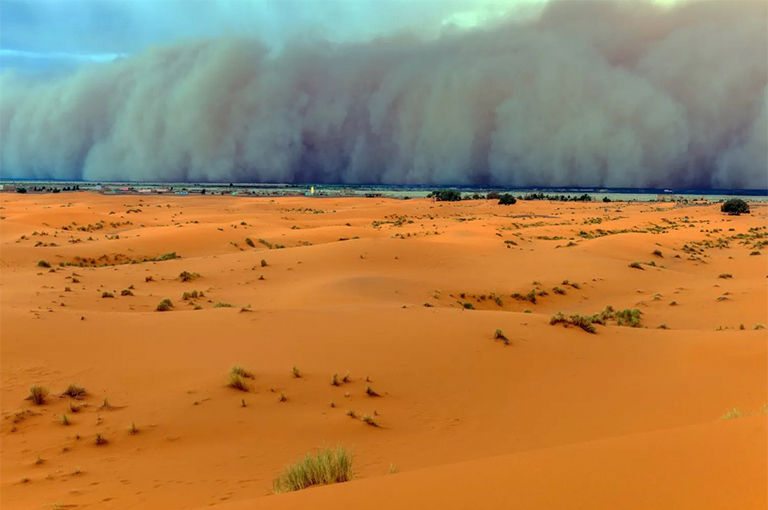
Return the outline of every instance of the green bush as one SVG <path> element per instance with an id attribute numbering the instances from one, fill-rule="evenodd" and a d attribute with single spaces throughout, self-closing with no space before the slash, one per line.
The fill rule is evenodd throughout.
<path id="1" fill-rule="evenodd" d="M 165 298 L 157 305 L 156 310 L 162 312 L 166 311 L 170 311 L 173 307 L 172 301 L 170 299 L 166 298 Z"/>
<path id="2" fill-rule="evenodd" d="M 515 204 L 517 200 L 516 199 L 512 194 L 507 193 L 499 195 L 499 200 L 498 204 L 501 205 L 511 205 Z"/>
<path id="3" fill-rule="evenodd" d="M 750 211 L 749 205 L 743 200 L 738 198 L 734 198 L 726 201 L 721 205 L 721 212 L 722 212 L 734 215 L 738 215 L 742 213 L 749 213 Z"/>
<path id="4" fill-rule="evenodd" d="M 461 201 L 461 194 L 458 190 L 443 189 L 439 189 L 441 190 L 436 190 L 430 193 L 427 197 L 434 197 L 438 201 Z"/>
<path id="5" fill-rule="evenodd" d="M 312 486 L 346 482 L 352 479 L 353 475 L 352 454 L 341 446 L 334 448 L 323 449 L 313 456 L 309 453 L 301 460 L 292 465 L 287 466 L 273 483 L 273 493 L 281 493 L 299 490 Z"/>

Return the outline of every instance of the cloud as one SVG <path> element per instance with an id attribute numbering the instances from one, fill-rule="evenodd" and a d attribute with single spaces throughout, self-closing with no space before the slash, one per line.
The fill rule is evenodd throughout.
<path id="1" fill-rule="evenodd" d="M 448 184 L 487 184 L 517 186 L 559 186 L 768 188 L 768 163 L 766 159 L 768 79 L 768 5 L 759 1 L 686 2 L 664 7 L 648 2 L 551 0 L 535 19 L 498 21 L 470 30 L 445 29 L 438 38 L 400 31 L 366 41 L 330 42 L 319 33 L 292 39 L 277 53 L 269 44 L 250 37 L 232 36 L 203 39 L 153 48 L 112 63 L 84 66 L 74 74 L 44 80 L 5 72 L 0 78 L 0 128 L 3 176 L 95 180 L 127 180 Z"/>

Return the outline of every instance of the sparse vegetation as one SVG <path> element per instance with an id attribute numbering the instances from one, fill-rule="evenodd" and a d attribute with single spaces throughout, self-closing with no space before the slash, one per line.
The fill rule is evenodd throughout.
<path id="1" fill-rule="evenodd" d="M 293 366 L 291 372 L 293 377 L 296 378 L 300 378 L 301 376 L 301 374 L 299 370 L 296 366 Z"/>
<path id="2" fill-rule="evenodd" d="M 121 291 L 121 296 L 132 296 L 134 295 L 132 291 L 129 289 L 124 289 L 122 290 Z"/>
<path id="3" fill-rule="evenodd" d="M 658 257 L 664 258 L 663 257 L 663 255 L 661 251 L 657 249 L 656 249 L 651 253 L 654 255 Z"/>
<path id="4" fill-rule="evenodd" d="M 103 298 L 114 298 L 114 294 L 104 291 L 101 296 Z"/>
<path id="5" fill-rule="evenodd" d="M 284 392 L 282 390 L 279 395 L 278 400 L 280 402 L 286 402 L 287 400 L 287 398 Z"/>
<path id="6" fill-rule="evenodd" d="M 637 269 L 644 270 L 640 262 L 631 262 L 629 265 L 629 267 Z"/>
<path id="7" fill-rule="evenodd" d="M 135 435 L 139 433 L 139 430 L 134 421 L 128 426 L 127 430 L 130 435 Z"/>
<path id="8" fill-rule="evenodd" d="M 502 341 L 505 345 L 509 345 L 510 343 L 509 339 L 504 335 L 501 329 L 496 329 L 494 335 L 494 340 L 498 340 Z"/>
<path id="9" fill-rule="evenodd" d="M 723 279 L 731 279 L 733 278 L 732 274 L 728 273 L 723 273 L 719 275 L 718 278 Z"/>
<path id="10" fill-rule="evenodd" d="M 186 282 L 194 280 L 201 277 L 202 276 L 198 273 L 194 272 L 182 271 L 179 275 L 179 277 L 182 282 Z"/>
<path id="11" fill-rule="evenodd" d="M 248 392 L 249 388 L 243 376 L 233 372 L 230 372 L 228 381 L 227 386 L 231 388 L 239 390 L 239 391 Z"/>
<path id="12" fill-rule="evenodd" d="M 30 393 L 27 399 L 32 401 L 36 405 L 42 405 L 46 403 L 47 396 L 49 395 L 49 390 L 43 386 L 37 385 L 32 385 L 29 390 Z"/>
<path id="13" fill-rule="evenodd" d="M 346 482 L 353 478 L 353 465 L 351 453 L 341 445 L 334 448 L 321 449 L 315 456 L 308 454 L 296 463 L 285 467 L 273 484 L 273 493 L 281 493 L 299 490 L 312 486 Z"/>
<path id="14" fill-rule="evenodd" d="M 249 246 L 253 248 L 255 248 L 255 244 L 252 239 L 248 238 L 246 238 L 245 241 L 245 243 Z"/>
<path id="15" fill-rule="evenodd" d="M 232 304 L 224 302 L 217 302 L 214 304 L 214 308 L 232 308 L 233 306 Z"/>
<path id="16" fill-rule="evenodd" d="M 560 324 L 577 326 L 578 327 L 589 333 L 595 334 L 596 332 L 595 328 L 590 317 L 576 314 L 569 316 L 564 315 L 561 311 L 551 317 L 550 324 L 553 325 Z"/>
<path id="17" fill-rule="evenodd" d="M 244 378 L 255 379 L 254 373 L 241 366 L 236 365 L 231 367 L 230 374 L 234 374 Z"/>
<path id="18" fill-rule="evenodd" d="M 40 260 L 37 262 L 37 266 L 43 268 L 51 268 L 51 264 L 48 262 L 44 260 Z"/>
<path id="19" fill-rule="evenodd" d="M 379 423 L 377 421 L 374 416 L 368 415 L 364 415 L 361 417 L 361 421 L 371 426 L 378 427 L 379 427 Z"/>
<path id="20" fill-rule="evenodd" d="M 380 395 L 375 391 L 374 391 L 370 385 L 367 385 L 366 387 L 365 394 L 371 397 L 379 397 Z"/>
<path id="21" fill-rule="evenodd" d="M 101 434 L 97 433 L 94 439 L 94 444 L 97 446 L 102 446 L 108 444 L 109 441 Z"/>
<path id="22" fill-rule="evenodd" d="M 156 310 L 156 311 L 163 312 L 172 310 L 173 306 L 174 306 L 172 302 L 169 298 L 165 298 L 157 305 Z"/>
<path id="23" fill-rule="evenodd" d="M 74 399 L 81 399 L 83 398 L 88 394 L 85 388 L 74 383 L 70 383 L 62 395 L 67 396 Z"/>
<path id="24" fill-rule="evenodd" d="M 339 386 L 340 384 L 340 383 L 337 372 L 336 374 L 335 372 L 332 377 L 331 385 L 335 386 Z"/>
<path id="25" fill-rule="evenodd" d="M 65 413 L 62 413 L 60 420 L 60 423 L 65 426 L 67 426 L 71 424 L 71 423 L 68 417 Z"/>

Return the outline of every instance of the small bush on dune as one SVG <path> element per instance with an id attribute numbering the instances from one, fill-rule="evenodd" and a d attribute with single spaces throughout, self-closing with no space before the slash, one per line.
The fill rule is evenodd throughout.
<path id="1" fill-rule="evenodd" d="M 308 454 L 301 460 L 292 465 L 286 466 L 273 483 L 273 493 L 281 493 L 300 490 L 312 486 L 346 482 L 353 478 L 352 454 L 341 445 L 334 448 L 323 449 L 315 455 Z"/>
<path id="2" fill-rule="evenodd" d="M 563 295 L 566 293 L 564 289 L 560 288 L 562 287 L 555 286 L 552 291 L 556 294 Z"/>
<path id="3" fill-rule="evenodd" d="M 38 267 L 45 268 L 50 268 L 51 266 L 52 265 L 48 262 L 44 260 L 39 260 L 37 264 Z"/>
<path id="4" fill-rule="evenodd" d="M 121 296 L 132 296 L 134 295 L 132 291 L 129 289 L 123 289 L 121 292 Z"/>
<path id="5" fill-rule="evenodd" d="M 241 366 L 234 365 L 230 370 L 230 374 L 234 374 L 240 376 L 244 378 L 251 378 L 251 379 L 255 378 L 253 372 L 252 372 Z"/>
<path id="6" fill-rule="evenodd" d="M 114 298 L 114 296 L 112 293 L 108 292 L 103 292 L 101 297 L 104 298 Z"/>
<path id="7" fill-rule="evenodd" d="M 641 327 L 640 317 L 642 313 L 639 309 L 626 309 L 615 312 L 615 318 L 619 326 Z"/>
<path id="8" fill-rule="evenodd" d="M 108 444 L 109 441 L 103 436 L 99 433 L 97 433 L 94 440 L 94 444 L 97 446 L 102 446 Z"/>
<path id="9" fill-rule="evenodd" d="M 370 385 L 367 385 L 366 388 L 365 392 L 368 396 L 375 397 L 379 397 L 380 395 L 376 392 L 374 391 Z"/>
<path id="10" fill-rule="evenodd" d="M 631 262 L 629 265 L 629 267 L 637 269 L 644 270 L 640 262 Z"/>
<path id="11" fill-rule="evenodd" d="M 46 403 L 47 396 L 49 395 L 49 390 L 43 386 L 37 385 L 31 386 L 29 391 L 30 393 L 27 399 L 32 401 L 36 405 L 42 405 Z"/>
<path id="12" fill-rule="evenodd" d="M 362 421 L 370 426 L 379 427 L 379 423 L 377 421 L 373 416 L 368 415 L 364 415 L 361 417 L 361 421 Z"/>
<path id="13" fill-rule="evenodd" d="M 250 238 L 246 238 L 245 240 L 246 244 L 253 248 L 255 247 L 255 243 Z"/>
<path id="14" fill-rule="evenodd" d="M 299 370 L 296 366 L 293 366 L 291 372 L 293 377 L 296 378 L 300 378 L 301 376 L 301 374 Z"/>
<path id="15" fill-rule="evenodd" d="M 229 387 L 241 391 L 248 392 L 249 390 L 244 377 L 236 373 L 231 372 L 229 375 L 229 379 L 227 385 Z"/>
<path id="16" fill-rule="evenodd" d="M 728 273 L 722 273 L 724 274 L 720 274 L 718 277 L 722 279 L 731 279 L 733 278 L 732 274 Z"/>
<path id="17" fill-rule="evenodd" d="M 266 260 L 264 259 L 262 259 L 260 263 L 261 267 L 266 267 L 268 265 Z"/>
<path id="18" fill-rule="evenodd" d="M 653 255 L 663 258 L 663 255 L 661 251 L 657 249 L 652 252 Z"/>
<path id="19" fill-rule="evenodd" d="M 232 308 L 233 306 L 232 304 L 223 302 L 218 302 L 214 304 L 214 308 Z"/>
<path id="20" fill-rule="evenodd" d="M 157 305 L 156 310 L 157 311 L 163 312 L 172 310 L 173 306 L 171 299 L 165 298 Z"/>
<path id="21" fill-rule="evenodd" d="M 194 272 L 193 273 L 186 271 L 182 271 L 179 275 L 179 277 L 182 282 L 186 282 L 194 280 L 201 277 L 202 276 L 198 273 Z"/>
<path id="22" fill-rule="evenodd" d="M 462 304 L 463 308 L 470 310 L 474 310 L 475 308 L 473 304 L 468 302 L 466 302 Z"/>
<path id="23" fill-rule="evenodd" d="M 62 395 L 70 397 L 74 399 L 81 399 L 87 395 L 87 392 L 85 388 L 74 383 L 70 383 L 67 388 Z"/>
<path id="24" fill-rule="evenodd" d="M 595 334 L 596 332 L 595 328 L 592 322 L 592 318 L 588 316 L 583 316 L 578 314 L 574 314 L 570 316 L 566 316 L 561 311 L 551 317 L 550 322 L 551 325 L 561 324 L 577 326 L 578 327 L 589 333 Z"/>
<path id="25" fill-rule="evenodd" d="M 503 333 L 501 329 L 496 329 L 494 335 L 494 340 L 501 340 L 504 344 L 505 345 L 509 345 L 510 341 L 509 340 Z"/>

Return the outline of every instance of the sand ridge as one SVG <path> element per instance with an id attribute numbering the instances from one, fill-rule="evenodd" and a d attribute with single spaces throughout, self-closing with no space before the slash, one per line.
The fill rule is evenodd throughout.
<path id="1" fill-rule="evenodd" d="M 756 413 L 768 402 L 766 330 L 768 308 L 765 205 L 754 205 L 751 216 L 726 216 L 713 204 L 519 202 L 507 207 L 485 200 L 442 204 L 426 200 L 131 196 L 63 193 L 55 195 L 1 195 L 0 232 L 1 495 L 2 507 L 201 508 L 213 505 L 324 505 L 329 496 L 349 503 L 369 494 L 382 494 L 369 505 L 387 507 L 387 494 L 408 499 L 413 491 L 458 484 L 504 506 L 510 493 L 484 481 L 493 473 L 507 473 L 529 487 L 527 508 L 553 508 L 554 502 L 536 499 L 536 489 L 549 490 L 558 482 L 536 474 L 553 470 L 568 478 L 567 466 L 592 465 L 592 484 L 581 484 L 578 469 L 567 480 L 586 502 L 601 491 L 596 481 L 637 464 L 645 475 L 618 487 L 657 505 L 659 494 L 672 493 L 668 508 L 702 508 L 692 482 L 705 484 L 710 501 L 734 501 L 741 508 L 764 508 L 766 485 L 734 493 L 747 469 L 766 479 L 765 414 L 720 421 L 730 408 Z M 355 448 L 356 481 L 287 495 L 269 495 L 270 484 L 283 465 L 320 446 L 341 443 Z M 549 323 L 555 312 L 593 314 L 609 306 L 642 310 L 642 328 L 597 324 L 597 334 Z M 226 388 L 227 372 L 236 363 L 254 372 L 248 393 Z M 686 472 L 695 473 L 672 492 L 648 472 Z M 51 389 L 47 405 L 36 406 L 24 400 L 32 383 Z M 72 381 L 84 385 L 90 395 L 73 403 L 58 396 Z M 675 461 L 642 453 L 652 446 L 675 449 Z M 723 462 L 701 470 L 703 443 Z M 446 494 L 435 500 L 447 508 L 467 508 L 466 501 Z M 378 428 L 349 417 L 347 410 L 376 417 Z M 350 373 L 350 382 L 331 386 L 332 375 Z M 169 312 L 154 311 L 164 297 L 174 304 Z M 509 347 L 492 338 L 498 328 L 510 339 Z M 96 433 L 110 442 L 95 446 Z M 196 290 L 205 297 L 182 299 Z M 369 385 L 381 396 L 365 395 Z M 387 475 L 392 463 L 401 474 Z"/>

